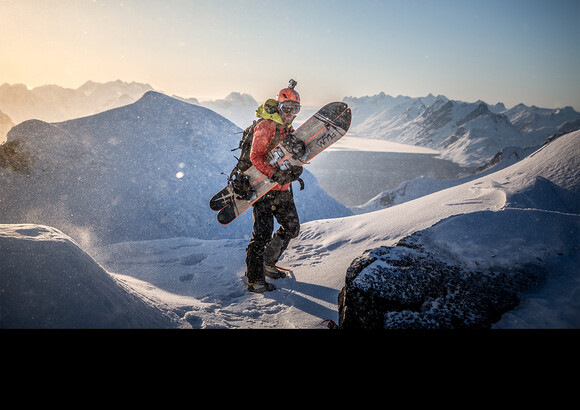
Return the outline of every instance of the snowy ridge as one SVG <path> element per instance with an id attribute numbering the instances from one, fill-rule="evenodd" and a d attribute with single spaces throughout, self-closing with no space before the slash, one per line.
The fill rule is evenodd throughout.
<path id="1" fill-rule="evenodd" d="M 436 179 L 424 176 L 408 181 L 403 182 L 397 188 L 380 193 L 363 205 L 348 207 L 356 214 L 372 212 L 419 198 L 441 190 L 474 180 L 490 173 L 498 171 L 517 162 L 538 149 L 532 148 L 506 147 L 496 154 L 490 163 L 485 165 L 479 172 L 453 179 L 444 180 L 440 179 Z"/>
<path id="2" fill-rule="evenodd" d="M 231 121 L 243 129 L 250 125 L 255 118 L 255 111 L 261 104 L 256 101 L 253 97 L 248 94 L 244 94 L 237 92 L 233 92 L 221 100 L 203 101 L 199 104 L 218 113 Z"/>

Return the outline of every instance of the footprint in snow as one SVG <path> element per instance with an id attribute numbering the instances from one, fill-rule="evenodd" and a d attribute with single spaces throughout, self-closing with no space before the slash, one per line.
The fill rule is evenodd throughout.
<path id="1" fill-rule="evenodd" d="M 192 253 L 192 254 L 184 256 L 180 258 L 180 262 L 182 265 L 189 266 L 195 265 L 200 263 L 207 258 L 207 255 L 203 254 L 196 253 Z"/>

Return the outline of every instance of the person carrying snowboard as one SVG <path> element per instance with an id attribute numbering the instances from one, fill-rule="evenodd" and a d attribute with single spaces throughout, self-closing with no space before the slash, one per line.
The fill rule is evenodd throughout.
<path id="1" fill-rule="evenodd" d="M 276 289 L 273 284 L 266 282 L 265 276 L 275 279 L 285 277 L 287 273 L 276 267 L 276 263 L 292 239 L 298 236 L 300 228 L 300 224 L 291 189 L 291 182 L 299 178 L 302 168 L 298 167 L 288 170 L 284 170 L 270 164 L 266 155 L 275 145 L 286 138 L 290 138 L 293 131 L 292 122 L 301 109 L 300 96 L 294 89 L 296 82 L 291 79 L 289 87 L 281 90 L 276 100 L 271 99 L 265 102 L 256 112 L 256 116 L 262 119 L 255 127 L 250 156 L 251 163 L 262 173 L 279 184 L 253 204 L 253 234 L 247 248 L 246 261 L 246 274 L 248 282 L 248 290 L 259 293 Z M 272 236 L 274 227 L 274 217 L 281 226 Z"/>

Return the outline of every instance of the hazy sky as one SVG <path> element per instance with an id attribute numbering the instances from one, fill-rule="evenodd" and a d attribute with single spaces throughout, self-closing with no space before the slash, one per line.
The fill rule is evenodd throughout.
<path id="1" fill-rule="evenodd" d="M 350 96 L 375 95 L 382 91 L 387 94 L 420 97 L 431 93 L 471 102 L 480 99 L 492 104 L 502 101 L 508 108 L 520 102 L 551 108 L 571 105 L 580 112 L 580 0 L 439 0 L 344 0 L 288 0 L 284 1 L 216 0 L 0 0 L 0 83 L 24 83 L 30 88 L 46 84 L 77 88 L 88 80 L 103 82 L 116 80 L 144 82 L 167 94 L 202 99 L 223 98 L 232 91 L 247 93 L 260 101 L 274 96 L 292 78 L 296 79 L 305 105 L 316 105 Z"/>

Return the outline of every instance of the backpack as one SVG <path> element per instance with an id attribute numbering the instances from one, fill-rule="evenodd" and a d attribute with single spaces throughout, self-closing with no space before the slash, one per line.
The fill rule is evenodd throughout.
<path id="1" fill-rule="evenodd" d="M 228 177 L 228 182 L 232 184 L 235 192 L 239 199 L 249 200 L 252 196 L 254 191 L 250 184 L 248 176 L 243 173 L 253 165 L 250 158 L 251 150 L 255 128 L 263 119 L 261 118 L 252 122 L 254 123 L 244 130 L 238 147 L 231 150 L 232 151 L 241 150 L 239 158 L 234 156 L 238 161 Z M 276 128 L 276 136 L 266 150 L 269 151 L 277 144 L 280 142 L 280 130 L 278 126 Z"/>

